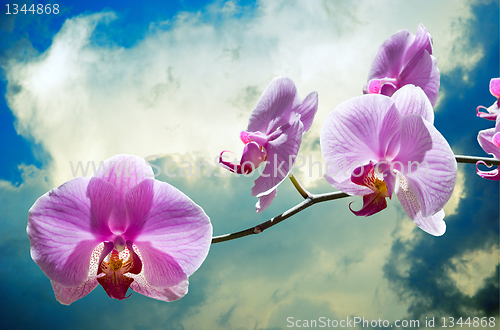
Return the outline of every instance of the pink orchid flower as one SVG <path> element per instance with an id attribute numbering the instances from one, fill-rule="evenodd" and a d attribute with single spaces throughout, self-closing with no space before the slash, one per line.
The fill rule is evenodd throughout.
<path id="1" fill-rule="evenodd" d="M 323 125 L 320 137 L 321 148 L 327 171 L 325 179 L 336 188 L 349 194 L 363 196 L 363 207 L 358 211 L 350 211 L 359 216 L 368 216 L 383 210 L 387 206 L 385 197 L 391 198 L 394 191 L 406 213 L 421 229 L 435 236 L 444 234 L 446 227 L 443 208 L 451 196 L 457 176 L 457 165 L 453 152 L 445 139 L 433 125 L 433 109 L 424 92 L 418 87 L 407 85 L 396 92 L 391 98 L 383 95 L 363 95 L 344 102 L 337 106 L 335 110 L 329 113 Z"/>
<path id="2" fill-rule="evenodd" d="M 251 191 L 251 195 L 259 198 L 256 207 L 256 212 L 262 212 L 271 204 L 277 193 L 277 187 L 288 175 L 294 163 L 300 147 L 302 136 L 311 126 L 317 110 L 318 96 L 316 92 L 312 92 L 302 101 L 298 95 L 294 84 L 288 77 L 277 77 L 270 84 L 263 93 L 250 117 L 247 131 L 240 132 L 240 138 L 245 145 L 241 159 L 240 164 L 234 164 L 222 159 L 223 154 L 228 151 L 223 151 L 220 155 L 219 162 L 224 168 L 239 174 L 246 174 L 250 173 L 261 165 L 266 165 Z"/>
<path id="3" fill-rule="evenodd" d="M 478 142 L 485 152 L 493 155 L 496 159 L 500 159 L 500 121 L 497 121 L 495 126 L 496 127 L 480 131 L 478 135 Z M 500 173 L 498 167 L 491 171 L 482 171 L 477 168 L 477 165 L 480 164 L 486 165 L 486 163 L 480 160 L 476 165 L 477 174 L 483 178 L 495 181 L 500 181 Z"/>
<path id="4" fill-rule="evenodd" d="M 397 90 L 405 85 L 410 84 L 421 87 L 433 106 L 437 101 L 438 94 L 440 83 L 440 74 L 436 64 L 436 59 L 432 54 L 432 37 L 421 23 L 415 35 L 407 30 L 402 30 L 389 37 L 382 45 L 375 57 L 370 70 L 368 81 L 364 87 L 364 93 L 377 94 L 392 96 Z"/>
<path id="5" fill-rule="evenodd" d="M 496 102 L 492 103 L 494 104 L 488 108 L 487 108 L 483 106 L 478 106 L 476 112 L 477 110 L 477 116 L 483 118 L 490 120 L 497 120 L 497 117 L 500 112 L 500 78 L 494 78 L 490 80 L 490 93 L 497 98 Z M 486 112 L 482 112 L 479 110 L 484 109 L 488 111 Z"/>
<path id="6" fill-rule="evenodd" d="M 117 155 L 105 161 L 103 166 L 91 177 L 75 178 L 50 191 L 38 199 L 30 210 L 27 231 L 31 244 L 31 256 L 50 280 L 57 300 L 63 304 L 68 305 L 88 294 L 100 283 L 110 298 L 123 300 L 129 287 L 139 293 L 158 300 L 169 301 L 180 299 L 187 293 L 189 276 L 197 270 L 207 256 L 211 242 L 212 228 L 209 218 L 202 209 L 180 191 L 166 183 L 155 180 L 151 167 L 141 158 L 128 155 Z"/>

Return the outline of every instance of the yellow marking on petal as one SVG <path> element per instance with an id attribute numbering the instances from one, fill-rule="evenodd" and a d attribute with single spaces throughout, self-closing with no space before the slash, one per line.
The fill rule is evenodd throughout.
<path id="1" fill-rule="evenodd" d="M 364 184 L 375 192 L 377 192 L 381 193 L 383 197 L 388 197 L 388 189 L 386 184 L 384 180 L 379 178 L 375 175 L 373 173 L 369 173 L 364 179 Z"/>
<path id="2" fill-rule="evenodd" d="M 97 278 L 98 282 L 102 285 L 108 295 L 112 298 L 120 300 L 127 298 L 125 296 L 128 289 L 134 280 L 134 279 L 126 275 L 130 271 L 134 268 L 134 260 L 132 253 L 124 252 L 129 250 L 125 247 L 125 251 L 119 252 L 115 249 L 113 249 L 109 257 L 109 262 L 103 261 L 101 264 L 101 268 L 104 276 Z M 128 259 L 124 263 L 124 258 L 120 258 L 120 256 L 125 257 L 128 255 Z"/>
<path id="3" fill-rule="evenodd" d="M 388 189 L 386 184 L 385 181 L 381 180 L 377 178 L 376 177 L 374 184 L 375 189 L 381 193 L 383 195 L 387 195 L 388 197 Z"/>

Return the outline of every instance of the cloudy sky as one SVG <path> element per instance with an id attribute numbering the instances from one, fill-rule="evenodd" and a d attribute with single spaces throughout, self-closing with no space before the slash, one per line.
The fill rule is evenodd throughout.
<path id="1" fill-rule="evenodd" d="M 460 164 L 454 195 L 445 208 L 447 231 L 443 237 L 433 237 L 417 229 L 394 199 L 382 213 L 366 218 L 356 218 L 347 207 L 352 200 L 359 209 L 361 199 L 350 198 L 316 205 L 259 235 L 213 245 L 206 261 L 190 280 L 189 294 L 177 302 L 164 303 L 136 294 L 121 302 L 110 299 L 101 287 L 68 307 L 56 302 L 48 279 L 30 257 L 26 229 L 28 210 L 40 195 L 74 177 L 77 164 L 97 163 L 121 152 L 146 157 L 162 168 L 167 164 L 176 177 L 162 174 L 157 178 L 174 185 L 203 207 L 212 220 L 215 235 L 241 230 L 265 221 L 302 201 L 290 182 L 284 181 L 272 206 L 261 214 L 254 213 L 255 198 L 249 195 L 255 177 L 214 176 L 222 171 L 212 162 L 223 149 L 241 152 L 242 144 L 238 137 L 263 90 L 275 76 L 286 75 L 294 81 L 302 98 L 312 91 L 319 92 L 319 110 L 311 130 L 304 137 L 300 153 L 309 161 L 294 172 L 314 194 L 334 191 L 319 173 L 319 164 L 309 173 L 311 162 L 320 162 L 319 133 L 324 117 L 342 101 L 361 94 L 373 56 L 386 37 L 404 28 L 414 33 L 421 22 L 432 35 L 442 83 L 434 123 L 457 154 L 485 156 L 476 139 L 478 131 L 493 125 L 475 116 L 475 107 L 494 103 L 488 89 L 490 79 L 499 76 L 499 1 L 431 0 L 416 1 L 378 0 L 146 1 L 65 1 L 59 4 L 59 14 L 13 14 L 13 3 L 0 0 L 0 155 L 0 235 L 1 293 L 0 323 L 7 328 L 101 328 L 118 326 L 128 329 L 287 329 L 287 318 L 304 319 L 362 317 L 371 320 L 426 319 L 448 317 L 493 317 L 499 323 L 499 185 L 476 176 L 474 165 Z M 185 177 L 180 175 L 188 163 L 211 162 L 211 176 Z"/>

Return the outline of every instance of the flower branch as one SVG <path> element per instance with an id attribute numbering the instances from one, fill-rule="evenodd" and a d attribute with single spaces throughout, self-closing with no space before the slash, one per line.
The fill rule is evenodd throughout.
<path id="1" fill-rule="evenodd" d="M 457 163 L 477 164 L 476 163 L 480 161 L 484 162 L 487 166 L 498 166 L 500 165 L 500 161 L 499 159 L 484 157 L 479 157 L 469 156 L 457 155 L 455 156 Z"/>
<path id="2" fill-rule="evenodd" d="M 281 222 L 307 208 L 317 203 L 348 197 L 351 196 L 347 194 L 342 192 L 334 192 L 332 193 L 321 194 L 317 195 L 311 194 L 302 202 L 293 207 L 281 214 L 265 222 L 258 225 L 239 232 L 221 235 L 212 238 L 212 244 L 232 240 L 243 237 L 255 234 L 258 234 L 267 229 Z"/>
<path id="3" fill-rule="evenodd" d="M 258 234 L 267 229 L 287 219 L 313 205 L 317 203 L 349 197 L 350 195 L 342 192 L 338 192 L 319 194 L 312 194 L 303 188 L 293 174 L 290 174 L 290 179 L 294 186 L 305 199 L 305 200 L 279 215 L 274 217 L 256 226 L 237 232 L 212 237 L 212 244 L 228 241 L 251 235 Z M 457 163 L 475 164 L 479 161 L 483 161 L 489 166 L 500 165 L 500 160 L 492 158 L 457 155 L 455 156 Z"/>

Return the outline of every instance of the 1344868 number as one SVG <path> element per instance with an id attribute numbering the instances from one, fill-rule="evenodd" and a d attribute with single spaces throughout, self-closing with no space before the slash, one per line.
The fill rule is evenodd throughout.
<path id="1" fill-rule="evenodd" d="M 465 327 L 465 326 L 470 327 L 494 327 L 496 326 L 494 317 L 472 317 L 474 318 L 468 317 L 467 319 L 460 317 L 457 321 L 452 317 L 442 317 L 443 323 L 442 327 L 452 327 L 456 326 Z"/>
<path id="2" fill-rule="evenodd" d="M 6 14 L 18 14 L 21 12 L 25 14 L 30 13 L 35 14 L 59 14 L 59 4 L 36 4 L 38 5 L 32 4 L 29 8 L 25 3 L 20 9 L 18 4 L 6 4 L 7 9 Z"/>

